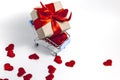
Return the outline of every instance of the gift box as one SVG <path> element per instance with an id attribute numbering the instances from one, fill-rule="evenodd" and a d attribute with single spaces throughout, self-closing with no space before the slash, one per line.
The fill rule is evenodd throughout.
<path id="1" fill-rule="evenodd" d="M 70 29 L 69 23 L 68 22 L 71 18 L 72 12 L 68 18 L 66 17 L 68 13 L 68 9 L 63 9 L 60 1 L 57 2 L 43 5 L 41 2 L 41 7 L 33 8 L 35 9 L 31 12 L 31 16 L 33 21 L 34 28 L 35 28 L 39 38 L 42 39 L 46 38 L 47 37 L 55 36 L 62 33 L 67 30 Z"/>

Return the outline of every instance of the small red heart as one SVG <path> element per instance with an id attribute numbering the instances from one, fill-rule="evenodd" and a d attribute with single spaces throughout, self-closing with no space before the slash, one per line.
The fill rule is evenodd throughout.
<path id="1" fill-rule="evenodd" d="M 28 74 L 22 77 L 24 78 L 22 79 L 26 80 L 30 80 L 32 78 L 32 74 Z"/>
<path id="2" fill-rule="evenodd" d="M 47 71 L 51 74 L 55 72 L 56 68 L 54 66 L 50 65 L 48 67 L 49 71 Z"/>
<path id="3" fill-rule="evenodd" d="M 113 60 L 109 59 L 104 62 L 103 63 L 104 66 L 112 66 L 112 61 Z"/>
<path id="4" fill-rule="evenodd" d="M 9 44 L 8 47 L 5 48 L 5 49 L 7 52 L 7 56 L 12 58 L 16 56 L 15 55 L 13 51 L 14 47 L 14 44 Z"/>
<path id="5" fill-rule="evenodd" d="M 20 67 L 18 70 L 17 76 L 19 77 L 23 76 L 26 72 L 23 67 Z"/>
<path id="6" fill-rule="evenodd" d="M 61 57 L 60 56 L 56 56 L 54 60 L 56 63 L 61 64 L 62 62 Z"/>
<path id="7" fill-rule="evenodd" d="M 7 78 L 3 78 L 5 79 L 0 78 L 0 80 L 10 80 Z"/>
<path id="8" fill-rule="evenodd" d="M 5 80 L 10 80 L 8 78 L 4 78 L 6 79 L 2 79 Z"/>
<path id="9" fill-rule="evenodd" d="M 13 66 L 8 63 L 7 63 L 5 64 L 4 65 L 4 70 L 11 71 L 13 70 Z"/>
<path id="10" fill-rule="evenodd" d="M 69 67 L 73 67 L 75 65 L 75 61 L 73 60 L 70 61 L 65 63 L 65 65 Z"/>
<path id="11" fill-rule="evenodd" d="M 46 79 L 47 80 L 53 80 L 54 76 L 53 74 L 49 74 L 49 75 L 45 77 Z"/>
<path id="12" fill-rule="evenodd" d="M 14 48 L 14 44 L 9 44 L 8 47 L 5 48 L 6 51 L 11 50 L 15 49 Z"/>
<path id="13" fill-rule="evenodd" d="M 34 59 L 35 60 L 39 59 L 39 57 L 35 52 L 33 55 L 32 53 L 29 57 L 29 59 Z"/>
<path id="14" fill-rule="evenodd" d="M 16 56 L 15 55 L 13 51 L 12 50 L 8 50 L 7 55 L 7 56 L 12 58 Z"/>

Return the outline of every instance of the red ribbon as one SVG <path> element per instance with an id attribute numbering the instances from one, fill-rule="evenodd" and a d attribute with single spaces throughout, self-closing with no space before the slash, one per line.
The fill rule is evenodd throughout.
<path id="1" fill-rule="evenodd" d="M 62 31 L 58 23 L 57 22 L 57 21 L 62 22 L 69 21 L 71 19 L 72 13 L 70 13 L 70 15 L 68 19 L 66 17 L 68 13 L 68 9 L 61 9 L 57 11 L 55 11 L 54 3 L 52 3 L 44 5 L 40 2 L 42 6 L 42 8 L 35 8 L 36 11 L 37 9 L 38 15 L 38 20 L 37 18 L 34 22 L 34 25 L 36 30 L 40 28 L 50 22 L 51 22 L 52 28 L 52 29 L 54 33 L 53 35 L 56 35 L 61 33 Z"/>

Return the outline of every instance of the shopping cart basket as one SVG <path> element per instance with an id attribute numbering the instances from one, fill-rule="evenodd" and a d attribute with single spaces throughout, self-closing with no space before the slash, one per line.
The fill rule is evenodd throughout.
<path id="1" fill-rule="evenodd" d="M 49 49 L 50 53 L 55 56 L 67 46 L 70 42 L 70 35 L 66 32 L 65 32 L 53 37 L 48 37 L 43 39 L 39 39 L 38 36 L 38 34 L 37 34 L 33 24 L 33 22 L 34 21 L 30 20 L 31 25 L 34 33 L 36 37 L 34 40 L 35 46 L 38 47 L 40 45 L 48 49 Z"/>

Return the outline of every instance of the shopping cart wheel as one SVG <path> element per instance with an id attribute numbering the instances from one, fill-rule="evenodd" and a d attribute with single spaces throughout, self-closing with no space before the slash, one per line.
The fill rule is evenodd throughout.
<path id="1" fill-rule="evenodd" d="M 49 52 L 54 56 L 57 56 L 57 53 L 52 51 Z"/>
<path id="2" fill-rule="evenodd" d="M 38 47 L 39 45 L 39 43 L 35 43 L 35 46 Z"/>
<path id="3" fill-rule="evenodd" d="M 39 46 L 38 39 L 37 37 L 36 39 L 34 39 L 35 46 L 38 47 Z"/>
<path id="4" fill-rule="evenodd" d="M 57 54 L 56 52 L 54 56 L 57 56 Z"/>

